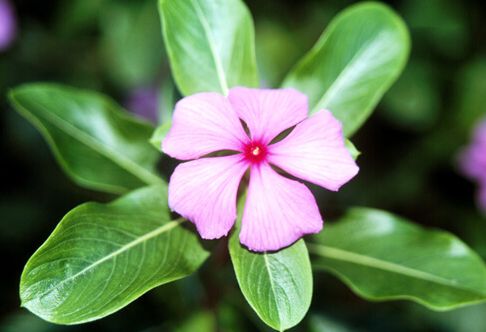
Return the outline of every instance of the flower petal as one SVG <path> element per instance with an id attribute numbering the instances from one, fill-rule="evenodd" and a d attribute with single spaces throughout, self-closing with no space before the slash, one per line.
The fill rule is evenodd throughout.
<path id="1" fill-rule="evenodd" d="M 172 157 L 183 160 L 194 159 L 212 152 L 224 150 L 241 150 L 242 141 L 248 141 L 248 137 L 245 132 L 237 115 L 226 98 L 218 93 L 198 93 L 182 99 L 176 105 L 173 117 L 173 124 L 168 134 L 162 144 L 162 150 Z"/>
<path id="2" fill-rule="evenodd" d="M 269 146 L 269 162 L 279 167 L 292 175 L 334 191 L 336 191 L 358 173 L 359 169 L 345 146 L 341 124 L 329 111 L 324 110 L 315 114 L 297 125 L 289 135 L 281 141 Z"/>
<path id="3" fill-rule="evenodd" d="M 263 163 L 258 166 L 252 166 L 249 185 L 239 238 L 242 244 L 255 251 L 269 251 L 278 250 L 291 244 L 306 234 L 317 233 L 322 229 L 323 223 L 315 200 L 309 189 L 301 183 L 283 177 L 275 172 L 268 163 Z"/>
<path id="4" fill-rule="evenodd" d="M 469 177 L 473 179 L 482 180 L 486 181 L 486 144 L 482 145 L 475 142 L 474 141 L 471 145 L 461 152 L 459 156 L 459 160 L 461 169 L 464 174 Z"/>
<path id="5" fill-rule="evenodd" d="M 170 179 L 169 186 L 169 207 L 195 224 L 198 231 L 202 238 L 207 239 L 219 238 L 227 234 L 233 225 L 237 215 L 236 210 L 236 199 L 239 183 L 248 166 L 242 159 L 241 155 L 232 155 L 223 157 L 205 158 L 183 163 L 177 166 Z"/>
<path id="6" fill-rule="evenodd" d="M 484 119 L 477 125 L 476 126 L 473 135 L 473 141 L 477 143 L 477 144 L 486 145 L 486 119 Z"/>
<path id="7" fill-rule="evenodd" d="M 283 131 L 295 125 L 307 117 L 308 107 L 307 97 L 303 94 L 293 89 L 254 89 L 237 87 L 230 90 L 228 98 L 241 119 L 247 124 L 253 140 L 258 140 L 265 144 L 267 144 L 274 138 Z"/>

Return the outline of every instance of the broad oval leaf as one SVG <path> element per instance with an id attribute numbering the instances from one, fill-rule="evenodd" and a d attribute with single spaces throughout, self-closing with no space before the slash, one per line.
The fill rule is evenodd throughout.
<path id="1" fill-rule="evenodd" d="M 269 326 L 279 331 L 291 328 L 299 323 L 308 311 L 312 297 L 312 272 L 307 249 L 303 240 L 299 241 L 292 246 L 274 253 L 254 253 L 241 246 L 239 242 L 238 236 L 233 235 L 230 241 L 230 252 L 233 265 L 240 288 L 247 301 L 261 319 Z"/>
<path id="2" fill-rule="evenodd" d="M 35 126 L 46 139 L 63 169 L 76 183 L 84 187 L 114 193 L 120 193 L 149 184 L 160 184 L 164 181 L 154 173 L 159 154 L 148 142 L 154 127 L 131 116 L 110 99 L 100 94 L 60 85 L 36 83 L 21 86 L 12 90 L 9 95 L 11 103 L 15 109 Z"/>
<path id="3" fill-rule="evenodd" d="M 23 306 L 47 321 L 64 324 L 75 324 L 94 320 L 103 317 L 120 309 L 154 287 L 189 275 L 201 265 L 208 255 L 199 242 L 197 236 L 181 226 L 182 220 L 171 221 L 168 209 L 166 187 L 153 186 L 140 189 L 120 198 L 109 204 L 87 203 L 77 207 L 66 215 L 48 239 L 29 260 L 23 271 L 20 286 L 20 295 Z"/>
<path id="4" fill-rule="evenodd" d="M 377 3 L 364 3 L 351 6 L 333 19 L 316 44 L 288 75 L 283 83 L 283 87 L 293 87 L 305 93 L 309 98 L 309 105 L 312 113 L 322 109 L 329 109 L 343 124 L 345 136 L 350 136 L 359 128 L 370 114 L 383 95 L 400 74 L 406 62 L 409 52 L 409 36 L 407 28 L 399 16 L 392 10 L 385 5 Z"/>
<path id="5" fill-rule="evenodd" d="M 229 249 L 232 262 L 238 283 L 245 298 L 256 313 L 266 324 L 275 329 L 281 331 L 288 329 L 298 324 L 303 318 L 307 312 L 311 303 L 313 283 L 312 278 L 312 271 L 306 246 L 302 239 L 291 246 L 277 252 L 267 253 L 256 253 L 248 250 L 239 243 L 238 230 L 234 230 L 229 242 Z M 239 222 L 241 222 L 241 215 L 244 199 L 240 199 L 239 208 Z"/>
<path id="6" fill-rule="evenodd" d="M 322 233 L 314 237 L 312 243 L 308 243 L 309 252 L 315 255 L 314 267 L 330 271 L 341 279 L 357 294 L 367 299 L 374 300 L 405 299 L 414 301 L 436 310 L 446 310 L 468 304 L 486 300 L 486 268 L 480 257 L 458 238 L 444 231 L 425 229 L 406 220 L 383 211 L 365 208 L 354 208 L 335 224 L 328 224 Z"/>
<path id="7" fill-rule="evenodd" d="M 214 91 L 226 94 L 229 88 L 237 85 L 250 86 L 256 86 L 258 83 L 254 41 L 254 29 L 251 15 L 242 1 L 238 0 L 216 0 L 212 1 L 192 0 L 159 0 L 159 5 L 164 39 L 173 75 L 179 89 L 184 95 L 190 95 L 197 92 Z"/>

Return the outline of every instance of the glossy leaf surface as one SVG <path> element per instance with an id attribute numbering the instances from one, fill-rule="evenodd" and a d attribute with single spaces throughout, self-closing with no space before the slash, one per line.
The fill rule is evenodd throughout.
<path id="1" fill-rule="evenodd" d="M 284 81 L 283 86 L 296 88 L 308 96 L 311 112 L 315 112 L 321 109 L 329 109 L 343 123 L 345 136 L 349 136 L 359 128 L 370 114 L 383 95 L 400 74 L 406 62 L 409 52 L 409 37 L 407 29 L 404 23 L 398 15 L 386 5 L 371 2 L 354 5 L 346 9 L 333 19 L 316 44 L 288 75 Z"/>
<path id="2" fill-rule="evenodd" d="M 153 130 L 152 126 L 134 118 L 110 99 L 100 94 L 60 85 L 35 83 L 21 86 L 10 91 L 10 100 L 15 109 L 34 125 L 46 139 L 63 169 L 76 183 L 84 187 L 114 193 L 120 193 L 149 184 L 160 184 L 164 181 L 155 174 L 155 165 L 159 157 L 158 153 L 148 142 Z"/>
<path id="3" fill-rule="evenodd" d="M 254 30 L 251 15 L 242 1 L 238 0 L 217 0 L 213 1 L 191 0 L 159 0 L 159 7 L 161 16 L 163 35 L 173 75 L 179 90 L 185 95 L 189 95 L 199 92 L 214 91 L 226 94 L 229 88 L 240 85 L 245 86 L 256 86 L 258 82 L 254 45 Z"/>
<path id="4" fill-rule="evenodd" d="M 135 191 L 108 204 L 88 203 L 78 206 L 66 215 L 48 239 L 29 260 L 22 274 L 20 289 L 22 305 L 40 317 L 51 322 L 66 324 L 75 324 L 94 320 L 103 317 L 120 309 L 154 287 L 185 277 L 195 271 L 204 261 L 208 255 L 199 242 L 197 235 L 182 226 L 183 220 L 171 221 L 167 203 L 166 187 L 152 186 Z"/>
<path id="5" fill-rule="evenodd" d="M 468 304 L 486 300 L 486 268 L 480 257 L 458 238 L 444 231 L 428 230 L 387 212 L 365 208 L 354 208 L 335 224 L 327 224 L 322 232 L 313 238 L 312 243 L 308 243 L 309 251 L 315 255 L 314 267 L 330 271 L 341 279 L 357 294 L 367 299 L 374 300 L 405 299 L 413 300 L 435 310 L 445 310 Z"/>
<path id="6" fill-rule="evenodd" d="M 237 229 L 230 238 L 229 245 L 230 254 L 237 280 L 243 295 L 256 313 L 267 325 L 277 330 L 285 330 L 298 324 L 308 311 L 312 297 L 312 272 L 307 249 L 302 239 L 290 246 L 277 252 L 267 253 L 259 253 L 251 252 L 240 244 Z M 241 219 L 241 212 L 244 205 L 240 199 L 239 210 Z"/>

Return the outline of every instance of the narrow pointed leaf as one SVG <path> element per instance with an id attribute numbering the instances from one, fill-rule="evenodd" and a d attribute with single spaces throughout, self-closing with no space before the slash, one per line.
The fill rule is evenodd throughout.
<path id="1" fill-rule="evenodd" d="M 213 1 L 193 0 L 159 0 L 159 6 L 164 39 L 173 75 L 179 90 L 186 96 L 197 92 L 214 91 L 226 94 L 229 88 L 237 85 L 250 86 L 256 86 L 258 83 L 254 45 L 254 29 L 251 16 L 247 8 L 241 0 L 217 0 Z"/>
<path id="2" fill-rule="evenodd" d="M 352 142 L 348 139 L 345 140 L 345 145 L 351 155 L 354 160 L 358 160 L 357 159 L 361 153 Z"/>
<path id="3" fill-rule="evenodd" d="M 345 136 L 349 136 L 359 128 L 370 114 L 383 95 L 400 74 L 406 62 L 409 52 L 409 36 L 407 28 L 402 20 L 395 12 L 384 4 L 370 2 L 351 6 L 333 19 L 316 44 L 288 75 L 283 83 L 283 87 L 293 87 L 308 95 L 311 112 L 315 112 L 321 109 L 329 109 L 343 123 Z"/>
<path id="4" fill-rule="evenodd" d="M 37 128 L 48 142 L 57 160 L 65 171 L 75 182 L 84 187 L 114 193 L 120 193 L 149 184 L 160 184 L 164 181 L 155 174 L 155 165 L 159 157 L 158 153 L 148 142 L 154 127 L 131 116 L 110 99 L 100 94 L 59 85 L 36 83 L 21 86 L 12 90 L 9 95 L 10 101 L 14 108 Z"/>
<path id="5" fill-rule="evenodd" d="M 120 309 L 154 287 L 185 277 L 195 271 L 203 262 L 208 254 L 201 246 L 196 235 L 181 226 L 182 220 L 171 221 L 167 205 L 166 187 L 154 186 L 137 190 L 108 204 L 88 203 L 78 206 L 66 215 L 48 239 L 30 259 L 25 267 L 21 277 L 20 294 L 23 306 L 47 321 L 63 324 L 75 324 L 94 320 L 103 317 Z"/>
<path id="6" fill-rule="evenodd" d="M 383 211 L 365 208 L 354 208 L 335 224 L 328 224 L 322 233 L 314 237 L 312 242 L 308 243 L 309 251 L 315 255 L 313 262 L 314 267 L 330 271 L 342 280 L 355 292 L 366 299 L 375 300 L 406 299 L 414 301 L 436 310 L 445 310 L 486 300 L 486 268 L 479 256 L 460 240 L 453 235 L 444 231 L 425 229 L 406 220 Z"/>
<path id="7" fill-rule="evenodd" d="M 275 329 L 280 331 L 288 329 L 298 324 L 308 311 L 312 297 L 312 272 L 307 249 L 303 240 L 300 240 L 291 246 L 274 253 L 257 253 L 249 251 L 239 243 L 238 229 L 231 236 L 229 243 L 229 250 L 235 273 L 241 290 L 245 298 L 256 313 L 266 324 Z M 240 200 L 239 208 L 240 220 L 244 201 Z"/>

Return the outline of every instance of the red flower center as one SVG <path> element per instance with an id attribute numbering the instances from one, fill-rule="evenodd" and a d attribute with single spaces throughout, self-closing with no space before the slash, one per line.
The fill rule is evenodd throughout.
<path id="1" fill-rule="evenodd" d="M 257 141 L 251 141 L 244 146 L 243 154 L 244 154 L 246 160 L 247 160 L 251 163 L 256 164 L 261 162 L 266 159 L 267 153 L 267 147 L 263 144 Z"/>

